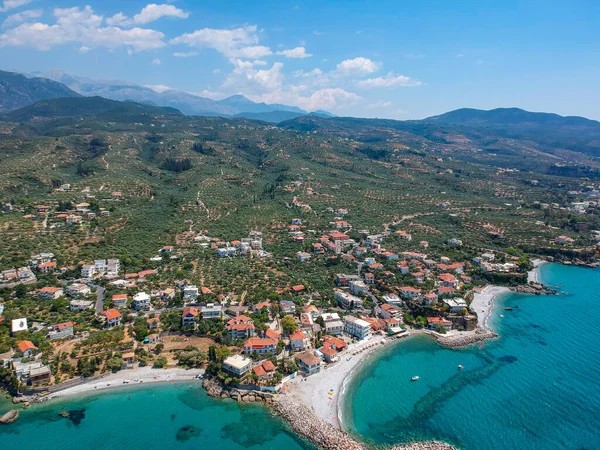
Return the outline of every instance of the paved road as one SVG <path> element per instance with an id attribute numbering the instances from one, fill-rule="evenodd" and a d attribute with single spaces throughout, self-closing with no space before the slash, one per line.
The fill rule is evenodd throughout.
<path id="1" fill-rule="evenodd" d="M 96 286 L 97 290 L 97 294 L 96 309 L 95 309 L 98 313 L 103 311 L 104 309 L 105 292 L 105 288 L 101 287 L 103 286 Z"/>

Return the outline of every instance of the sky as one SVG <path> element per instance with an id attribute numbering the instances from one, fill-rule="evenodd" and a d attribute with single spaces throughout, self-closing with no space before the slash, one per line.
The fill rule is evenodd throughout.
<path id="1" fill-rule="evenodd" d="M 129 81 L 158 90 L 174 89 L 216 99 L 239 93 L 255 101 L 295 105 L 310 111 L 322 109 L 346 116 L 418 119 L 463 107 L 486 109 L 509 107 L 600 119 L 600 1 L 479 0 L 363 1 L 349 0 L 287 1 L 263 0 L 164 0 L 157 3 L 134 0 L 0 0 L 0 69 L 26 73 L 56 70 L 96 79 Z"/>

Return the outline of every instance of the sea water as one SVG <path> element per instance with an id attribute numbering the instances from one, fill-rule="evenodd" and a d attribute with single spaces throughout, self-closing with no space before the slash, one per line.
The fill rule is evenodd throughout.
<path id="1" fill-rule="evenodd" d="M 436 439 L 470 450 L 559 449 L 600 449 L 600 270 L 545 263 L 539 270 L 541 282 L 551 285 L 559 285 L 563 295 L 541 296 L 508 293 L 497 298 L 490 325 L 500 335 L 500 339 L 465 349 L 453 350 L 442 348 L 427 336 L 415 336 L 391 345 L 369 361 L 347 386 L 342 408 L 344 425 L 348 431 L 373 444 L 385 444 Z M 419 381 L 411 382 L 412 376 L 420 376 Z M 513 307 L 513 311 L 504 311 L 507 306 Z"/>
<path id="2" fill-rule="evenodd" d="M 290 431 L 289 427 L 261 404 L 239 404 L 231 400 L 216 399 L 208 397 L 199 382 L 173 383 L 120 388 L 81 398 L 59 400 L 36 406 L 22 412 L 18 421 L 9 425 L 0 425 L 0 450 L 20 449 L 52 450 L 65 449 L 216 449 L 229 450 L 248 449 L 291 450 L 312 449 L 313 447 Z M 67 419 L 58 414 L 64 411 L 70 412 Z"/>

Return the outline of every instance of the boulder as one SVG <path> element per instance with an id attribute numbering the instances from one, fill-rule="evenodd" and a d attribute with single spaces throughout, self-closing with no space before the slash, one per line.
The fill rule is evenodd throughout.
<path id="1" fill-rule="evenodd" d="M 19 411 L 17 410 L 11 410 L 0 417 L 0 423 L 5 424 L 9 424 L 15 422 L 19 417 Z"/>

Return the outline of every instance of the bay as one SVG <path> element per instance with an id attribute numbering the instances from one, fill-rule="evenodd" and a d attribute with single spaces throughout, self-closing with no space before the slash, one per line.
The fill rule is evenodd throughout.
<path id="1" fill-rule="evenodd" d="M 370 360 L 347 386 L 342 409 L 344 424 L 348 431 L 373 444 L 385 444 L 438 439 L 469 450 L 550 449 L 600 449 L 600 314 L 600 270 L 553 264 L 545 264 L 539 270 L 541 281 L 550 285 L 558 285 L 567 294 L 554 296 L 539 296 L 509 293 L 498 297 L 490 324 L 501 338 L 480 346 L 457 350 L 442 348 L 427 336 L 414 336 L 390 346 Z M 503 311 L 506 306 L 519 306 L 511 311 Z M 421 376 L 417 382 L 409 381 L 413 375 Z"/>

